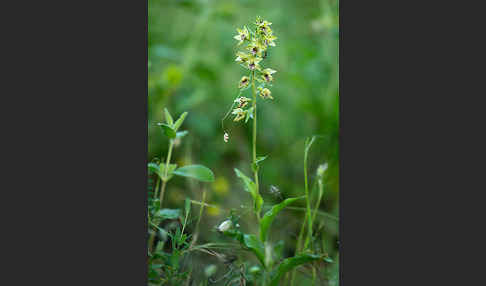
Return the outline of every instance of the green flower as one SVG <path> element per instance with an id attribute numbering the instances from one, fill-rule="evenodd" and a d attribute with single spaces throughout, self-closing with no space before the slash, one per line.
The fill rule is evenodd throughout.
<path id="1" fill-rule="evenodd" d="M 263 18 L 257 17 L 257 19 L 255 23 L 257 27 L 257 32 L 263 35 L 271 35 L 272 33 L 272 29 L 271 31 L 270 25 L 272 25 L 272 23 L 262 19 Z"/>
<path id="2" fill-rule="evenodd" d="M 263 59 L 260 57 L 255 57 L 251 56 L 248 61 L 247 67 L 251 70 L 255 70 L 255 69 L 259 70 L 261 69 L 259 65 L 259 62 Z"/>
<path id="3" fill-rule="evenodd" d="M 240 108 L 237 108 L 233 110 L 232 114 L 236 115 L 234 119 L 234 121 L 237 121 L 235 122 L 242 120 L 246 115 L 246 111 Z"/>
<path id="4" fill-rule="evenodd" d="M 259 93 L 262 98 L 265 99 L 270 98 L 268 99 L 273 99 L 273 97 L 271 95 L 271 91 L 267 88 L 263 88 L 259 87 L 258 90 L 259 88 L 260 93 Z"/>
<path id="5" fill-rule="evenodd" d="M 270 46 L 275 46 L 277 45 L 273 42 L 278 38 L 276 37 L 275 36 L 270 34 L 270 35 L 264 37 L 265 44 L 266 44 Z"/>
<path id="6" fill-rule="evenodd" d="M 260 41 L 254 40 L 247 46 L 247 48 L 253 56 L 256 56 L 261 57 L 262 53 L 262 52 L 266 50 L 266 46 L 260 43 Z"/>
<path id="7" fill-rule="evenodd" d="M 249 32 L 245 26 L 243 29 L 241 29 L 237 28 L 238 35 L 234 36 L 234 40 L 235 39 L 239 41 L 238 45 L 241 45 L 245 40 L 249 40 Z"/>
<path id="8" fill-rule="evenodd" d="M 251 99 L 246 97 L 239 97 L 233 102 L 238 103 L 237 109 L 238 108 L 243 108 L 247 106 L 249 101 L 251 101 Z"/>
<path id="9" fill-rule="evenodd" d="M 236 53 L 237 59 L 236 57 L 235 61 L 241 63 L 245 63 L 249 60 L 250 56 L 250 55 L 247 54 L 242 52 L 238 52 Z"/>
<path id="10" fill-rule="evenodd" d="M 264 69 L 262 73 L 262 78 L 265 80 L 263 81 L 269 82 L 273 80 L 272 74 L 276 72 L 275 70 L 269 68 L 265 68 L 267 69 Z"/>
<path id="11" fill-rule="evenodd" d="M 239 88 L 244 88 L 248 86 L 249 84 L 249 77 L 247 76 L 243 76 L 240 81 L 239 84 Z"/>

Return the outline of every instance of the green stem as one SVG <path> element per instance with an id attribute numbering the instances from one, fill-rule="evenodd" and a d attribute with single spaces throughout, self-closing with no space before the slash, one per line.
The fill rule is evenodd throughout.
<path id="1" fill-rule="evenodd" d="M 170 141 L 168 155 L 166 161 L 165 167 L 164 178 L 167 178 L 167 174 L 170 161 L 172 152 L 173 145 L 173 141 L 171 138 Z M 157 230 L 156 230 L 150 235 L 148 243 L 149 251 L 151 252 L 153 248 L 153 244 L 155 239 L 155 237 Z M 164 179 L 162 185 L 160 196 L 160 207 L 162 208 L 163 199 L 165 191 L 166 181 L 168 180 Z M 156 187 L 156 193 L 157 191 L 157 185 Z"/>
<path id="2" fill-rule="evenodd" d="M 306 209 L 307 214 L 306 214 L 308 225 L 308 230 L 306 239 L 304 245 L 304 249 L 308 248 L 307 247 L 313 232 L 312 231 L 312 218 L 310 205 L 310 201 L 308 188 L 307 167 L 307 154 L 308 148 L 306 148 L 306 150 L 304 158 L 304 169 L 305 185 L 306 205 Z"/>
<path id="3" fill-rule="evenodd" d="M 166 161 L 164 176 L 164 178 L 167 178 L 168 171 L 173 147 L 174 144 L 172 139 L 170 139 L 170 141 L 168 153 Z M 164 179 L 162 185 L 162 187 L 160 195 L 160 207 L 162 208 L 163 201 L 165 190 L 167 179 Z"/>
<path id="4" fill-rule="evenodd" d="M 160 179 L 157 174 L 156 184 L 154 192 L 154 199 L 158 198 L 157 197 L 158 192 L 160 185 Z"/>
<path id="5" fill-rule="evenodd" d="M 301 227 L 296 245 L 295 250 L 294 256 L 301 252 L 301 246 L 304 230 L 305 232 L 305 222 L 307 219 L 307 212 L 306 212 L 304 220 L 304 222 Z M 294 284 L 295 279 L 296 275 L 296 269 L 294 269 L 291 274 L 290 285 L 293 286 Z"/>
<path id="6" fill-rule="evenodd" d="M 320 205 L 322 199 L 323 193 L 323 186 L 322 179 L 319 179 L 318 182 L 319 190 L 319 194 L 318 199 L 315 205 L 313 214 L 311 222 L 313 224 L 315 220 L 316 214 L 317 216 L 318 209 Z"/>
<path id="7" fill-rule="evenodd" d="M 256 150 L 257 128 L 257 109 L 256 102 L 257 98 L 256 97 L 255 76 L 255 72 L 253 69 L 252 74 L 252 81 L 253 109 L 253 138 L 252 142 L 253 148 L 253 164 L 257 163 L 256 162 Z M 258 167 L 254 169 L 254 174 L 256 190 L 259 195 L 259 188 L 258 171 Z M 258 211 L 256 214 L 257 216 L 258 221 L 260 224 L 260 214 Z"/>
<path id="8" fill-rule="evenodd" d="M 197 241 L 199 233 L 199 228 L 200 222 L 203 212 L 205 204 L 206 192 L 205 188 L 203 191 L 202 197 L 202 201 L 200 205 L 200 207 L 199 216 L 197 221 L 195 230 L 195 234 L 191 243 L 191 247 L 194 246 Z"/>

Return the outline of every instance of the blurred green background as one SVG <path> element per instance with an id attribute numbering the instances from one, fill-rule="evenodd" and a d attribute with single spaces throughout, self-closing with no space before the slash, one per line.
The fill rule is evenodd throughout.
<path id="1" fill-rule="evenodd" d="M 339 2 L 335 0 L 268 1 L 240 0 L 149 0 L 148 25 L 149 73 L 148 116 L 149 132 L 148 161 L 164 159 L 168 148 L 168 140 L 155 123 L 164 121 L 163 108 L 167 107 L 175 118 L 185 111 L 189 112 L 181 130 L 189 130 L 189 135 L 174 149 L 172 159 L 179 165 L 198 163 L 209 167 L 215 173 L 216 181 L 210 184 L 203 184 L 175 177 L 167 186 L 165 206 L 182 208 L 186 196 L 200 201 L 203 188 L 207 191 L 207 202 L 220 207 L 207 209 L 201 221 L 203 228 L 199 241 L 204 242 L 225 240 L 211 229 L 226 217 L 229 209 L 251 204 L 251 198 L 232 170 L 236 167 L 250 175 L 251 146 L 251 124 L 233 123 L 232 118 L 225 120 L 225 129 L 229 131 L 230 141 L 224 144 L 221 121 L 238 92 L 237 85 L 240 78 L 248 73 L 234 61 L 236 28 L 253 23 L 257 14 L 272 23 L 271 27 L 278 38 L 275 47 L 270 47 L 267 59 L 263 61 L 263 66 L 277 70 L 272 89 L 273 101 L 259 100 L 257 155 L 269 155 L 260 167 L 260 188 L 266 203 L 275 203 L 281 200 L 269 193 L 270 185 L 277 186 L 284 198 L 304 195 L 303 159 L 305 138 L 314 135 L 321 135 L 310 150 L 308 167 L 310 186 L 314 185 L 315 172 L 319 164 L 328 163 L 329 167 L 325 178 L 324 197 L 319 209 L 330 215 L 317 217 L 323 227 L 326 250 L 336 262 L 325 270 L 329 279 L 325 285 L 337 285 L 338 246 L 339 163 Z M 287 255 L 292 255 L 304 213 L 296 210 L 287 210 L 282 212 L 272 226 L 271 240 L 284 239 Z M 217 262 L 201 255 L 193 259 L 203 265 Z M 250 215 L 241 228 L 256 232 Z M 305 206 L 302 200 L 296 207 Z"/>

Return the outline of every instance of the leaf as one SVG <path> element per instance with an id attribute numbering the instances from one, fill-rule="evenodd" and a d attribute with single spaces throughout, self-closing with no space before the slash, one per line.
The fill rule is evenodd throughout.
<path id="1" fill-rule="evenodd" d="M 243 237 L 243 244 L 253 252 L 257 257 L 260 262 L 265 266 L 264 260 L 264 246 L 262 242 L 257 239 L 255 235 L 244 234 Z"/>
<path id="2" fill-rule="evenodd" d="M 170 219 L 175 219 L 179 217 L 180 217 L 181 213 L 180 209 L 167 209 L 165 208 L 160 210 L 156 213 L 156 217 L 163 219 L 161 220 Z"/>
<path id="3" fill-rule="evenodd" d="M 322 256 L 311 254 L 299 254 L 295 256 L 290 258 L 284 259 L 279 265 L 276 270 L 271 276 L 271 280 L 269 286 L 277 286 L 282 276 L 289 271 L 298 266 L 306 263 L 322 259 Z"/>
<path id="4" fill-rule="evenodd" d="M 191 200 L 188 198 L 186 198 L 185 201 L 185 213 L 186 217 L 188 216 L 191 208 Z"/>
<path id="5" fill-rule="evenodd" d="M 255 162 L 251 164 L 252 169 L 254 172 L 258 171 L 259 166 L 258 163 L 266 159 L 268 157 L 266 156 L 261 156 L 257 157 Z"/>
<path id="6" fill-rule="evenodd" d="M 172 117 L 167 109 L 168 108 L 164 108 L 165 117 L 167 124 L 171 127 L 173 126 L 174 122 Z"/>
<path id="7" fill-rule="evenodd" d="M 184 112 L 177 120 L 174 124 L 173 126 L 175 130 L 176 131 L 177 131 L 184 121 L 186 116 L 187 116 L 188 112 Z"/>
<path id="8" fill-rule="evenodd" d="M 262 161 L 266 159 L 268 157 L 266 156 L 259 156 L 256 158 L 256 162 L 257 164 Z"/>
<path id="9" fill-rule="evenodd" d="M 158 125 L 162 127 L 164 131 L 164 133 L 168 138 L 172 139 L 176 138 L 176 132 L 173 128 L 168 125 L 164 123 L 158 123 Z"/>
<path id="10" fill-rule="evenodd" d="M 284 208 L 288 205 L 300 199 L 302 199 L 306 197 L 304 196 L 296 198 L 289 198 L 278 204 L 273 206 L 270 210 L 266 212 L 261 221 L 260 226 L 260 239 L 264 242 L 266 241 L 269 229 L 277 214 Z"/>
<path id="11" fill-rule="evenodd" d="M 157 174 L 158 174 L 159 170 L 159 165 L 154 163 L 148 163 L 148 170 L 153 172 Z"/>
<path id="12" fill-rule="evenodd" d="M 199 180 L 205 182 L 213 182 L 214 180 L 214 175 L 212 171 L 208 168 L 204 166 L 200 165 L 189 165 L 177 169 L 172 173 L 174 174 Z"/>
<path id="13" fill-rule="evenodd" d="M 165 163 L 161 163 L 159 166 L 159 170 L 158 174 L 162 181 L 167 181 L 171 179 L 173 175 L 173 171 L 177 168 L 177 164 L 169 164 L 169 166 L 167 170 L 167 177 L 165 174 L 166 170 L 165 166 L 166 167 Z"/>
<path id="14" fill-rule="evenodd" d="M 331 263 L 334 261 L 329 257 L 324 257 L 324 261 L 329 262 L 327 263 Z"/>
<path id="15" fill-rule="evenodd" d="M 181 131 L 176 133 L 176 138 L 181 138 L 185 136 L 189 133 L 186 129 L 185 131 Z"/>
<path id="16" fill-rule="evenodd" d="M 245 189 L 246 191 L 251 193 L 253 199 L 255 204 L 254 209 L 255 207 L 255 211 L 260 211 L 263 204 L 263 199 L 256 189 L 255 183 L 249 178 L 236 168 L 234 169 L 238 177 L 242 179 L 245 185 Z"/>
<path id="17" fill-rule="evenodd" d="M 305 156 L 307 157 L 308 152 L 311 146 L 315 140 L 316 138 L 316 136 L 312 136 L 311 138 L 306 138 L 305 143 Z"/>

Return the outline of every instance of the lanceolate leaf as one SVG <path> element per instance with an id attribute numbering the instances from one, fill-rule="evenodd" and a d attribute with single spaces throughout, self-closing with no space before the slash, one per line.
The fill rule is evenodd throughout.
<path id="1" fill-rule="evenodd" d="M 181 138 L 185 136 L 189 133 L 187 130 L 182 131 L 178 132 L 177 131 L 176 136 L 177 138 Z"/>
<path id="2" fill-rule="evenodd" d="M 156 217 L 158 217 L 162 219 L 162 220 L 167 219 L 174 219 L 178 218 L 181 214 L 181 213 L 180 209 L 161 209 L 156 213 Z"/>
<path id="3" fill-rule="evenodd" d="M 186 116 L 187 116 L 187 114 L 189 113 L 185 112 L 178 118 L 180 119 L 177 119 L 173 126 L 175 131 L 177 131 L 184 121 Z"/>
<path id="4" fill-rule="evenodd" d="M 208 168 L 204 166 L 200 165 L 188 165 L 190 166 L 185 166 L 177 169 L 172 173 L 174 174 L 199 180 L 205 182 L 213 182 L 214 180 L 214 175 L 212 171 Z"/>
<path id="5" fill-rule="evenodd" d="M 158 125 L 162 127 L 163 130 L 165 135 L 171 139 L 172 139 L 176 138 L 176 133 L 174 129 L 168 125 L 164 123 L 158 123 Z"/>
<path id="6" fill-rule="evenodd" d="M 259 165 L 258 166 L 259 162 L 260 162 L 266 159 L 268 157 L 266 156 L 260 156 L 256 158 L 256 161 L 252 163 L 252 170 L 255 171 L 253 172 L 258 171 Z"/>
<path id="7" fill-rule="evenodd" d="M 261 262 L 263 266 L 265 266 L 264 259 L 264 246 L 262 242 L 257 239 L 255 235 L 244 234 L 243 238 L 243 242 L 245 246 L 249 248 L 257 257 L 260 262 Z"/>
<path id="8" fill-rule="evenodd" d="M 164 108 L 164 110 L 166 121 L 169 126 L 172 126 L 173 124 L 173 119 L 168 110 L 166 109 L 168 108 Z"/>
<path id="9" fill-rule="evenodd" d="M 289 198 L 278 204 L 273 206 L 270 210 L 266 212 L 261 221 L 260 226 L 260 239 L 264 242 L 266 241 L 268 233 L 268 231 L 273 221 L 278 213 L 284 208 L 288 205 L 300 199 L 302 199 L 306 197 L 304 196 L 296 198 Z"/>
<path id="10" fill-rule="evenodd" d="M 166 171 L 166 167 L 165 163 L 162 163 L 159 165 L 159 169 L 158 174 L 162 181 L 167 181 L 171 179 L 173 175 L 173 171 L 177 168 L 177 164 L 169 164 L 167 171 L 167 177 L 165 173 Z"/>
<path id="11" fill-rule="evenodd" d="M 159 165 L 154 163 L 148 163 L 148 170 L 154 172 L 154 173 L 158 173 L 159 171 Z"/>
<path id="12" fill-rule="evenodd" d="M 270 286 L 278 286 L 281 278 L 284 274 L 296 267 L 303 264 L 322 259 L 323 257 L 318 255 L 310 254 L 299 254 L 293 257 L 285 259 L 281 262 L 275 271 L 271 276 Z"/>
<path id="13" fill-rule="evenodd" d="M 260 211 L 263 204 L 263 199 L 259 193 L 257 192 L 256 187 L 254 182 L 240 171 L 236 168 L 234 169 L 238 177 L 242 179 L 245 185 L 245 191 L 250 192 L 255 203 L 255 207 L 254 205 L 255 210 L 259 212 Z"/>

